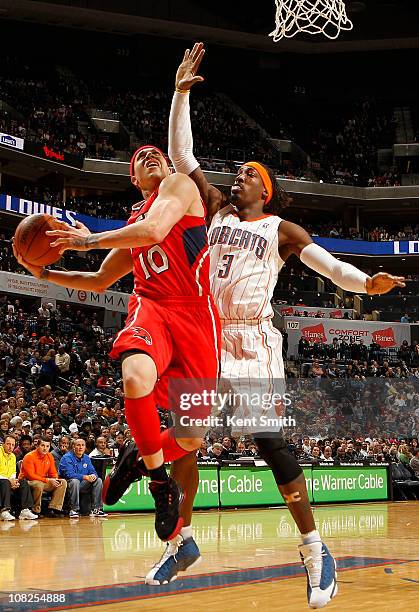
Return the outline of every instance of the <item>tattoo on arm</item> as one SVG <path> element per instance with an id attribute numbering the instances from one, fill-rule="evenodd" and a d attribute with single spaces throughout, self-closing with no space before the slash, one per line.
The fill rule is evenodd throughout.
<path id="1" fill-rule="evenodd" d="M 87 237 L 88 238 L 83 239 L 85 245 L 91 248 L 95 248 L 99 243 L 99 239 L 97 234 L 92 234 Z"/>

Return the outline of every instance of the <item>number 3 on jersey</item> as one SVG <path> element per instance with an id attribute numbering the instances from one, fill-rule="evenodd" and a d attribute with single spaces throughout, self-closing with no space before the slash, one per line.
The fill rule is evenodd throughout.
<path id="1" fill-rule="evenodd" d="M 147 266 L 143 256 L 143 252 L 140 253 L 139 258 L 140 264 L 144 273 L 146 280 L 148 280 L 151 276 L 148 267 L 153 271 L 158 274 L 159 274 L 169 269 L 169 261 L 167 256 L 163 249 L 158 245 L 156 245 L 148 250 L 146 258 L 148 265 Z"/>
<path id="2" fill-rule="evenodd" d="M 225 264 L 222 269 L 221 267 L 218 273 L 218 278 L 220 278 L 224 279 L 228 277 L 234 259 L 234 255 L 230 254 L 227 254 L 223 256 L 222 261 L 226 263 Z"/>

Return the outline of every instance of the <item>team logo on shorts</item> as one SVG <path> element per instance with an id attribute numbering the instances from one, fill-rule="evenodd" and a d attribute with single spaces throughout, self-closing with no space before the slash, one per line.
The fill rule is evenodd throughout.
<path id="1" fill-rule="evenodd" d="M 148 345 L 152 345 L 152 340 L 151 336 L 144 328 L 140 327 L 133 327 L 132 329 L 134 338 L 138 338 L 144 340 L 144 342 Z"/>

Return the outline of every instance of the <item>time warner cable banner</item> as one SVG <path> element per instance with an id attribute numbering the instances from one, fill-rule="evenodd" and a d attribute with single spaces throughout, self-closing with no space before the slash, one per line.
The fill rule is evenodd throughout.
<path id="1" fill-rule="evenodd" d="M 126 221 L 120 220 L 98 218 L 86 215 L 70 210 L 33 201 L 23 198 L 2 193 L 0 196 L 0 211 L 2 210 L 24 216 L 33 214 L 42 213 L 51 215 L 57 219 L 67 222 L 70 226 L 75 226 L 77 220 L 86 225 L 92 232 L 99 232 L 117 229 L 125 225 Z"/>

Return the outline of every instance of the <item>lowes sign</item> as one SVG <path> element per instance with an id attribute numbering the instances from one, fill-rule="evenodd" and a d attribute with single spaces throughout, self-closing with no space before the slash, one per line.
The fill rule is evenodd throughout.
<path id="1" fill-rule="evenodd" d="M 92 232 L 97 232 L 106 231 L 119 228 L 125 225 L 126 221 L 109 219 L 101 219 L 76 212 L 71 210 L 34 201 L 5 194 L 0 194 L 0 211 L 4 211 L 26 216 L 33 214 L 42 213 L 51 215 L 57 219 L 64 221 L 74 227 L 77 220 L 86 225 Z"/>
<path id="2" fill-rule="evenodd" d="M 419 255 L 419 240 L 410 240 L 379 242 L 374 242 L 355 240 L 338 239 L 313 236 L 314 242 L 331 252 L 342 254 L 369 255 L 375 255 L 379 256 L 386 255 Z"/>
<path id="3" fill-rule="evenodd" d="M 0 132 L 0 144 L 22 150 L 24 149 L 24 139 L 14 136 L 13 136 L 3 133 Z"/>

